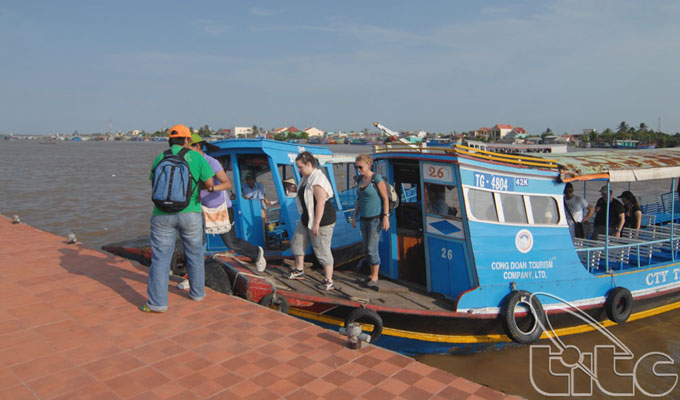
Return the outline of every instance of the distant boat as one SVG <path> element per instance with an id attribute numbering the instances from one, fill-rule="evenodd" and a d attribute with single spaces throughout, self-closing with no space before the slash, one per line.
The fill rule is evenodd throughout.
<path id="1" fill-rule="evenodd" d="M 656 143 L 649 143 L 645 145 L 641 143 L 637 140 L 627 139 L 618 139 L 620 140 L 615 140 L 612 147 L 618 149 L 656 149 Z"/>

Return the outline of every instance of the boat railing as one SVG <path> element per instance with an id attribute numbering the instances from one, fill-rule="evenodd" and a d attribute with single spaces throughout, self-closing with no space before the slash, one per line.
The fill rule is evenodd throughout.
<path id="1" fill-rule="evenodd" d="M 655 257 L 666 259 L 674 259 L 680 251 L 680 237 L 671 234 L 671 227 L 652 225 L 644 229 L 637 230 L 629 228 L 624 228 L 620 237 L 609 237 L 607 243 L 603 240 L 595 240 L 578 238 L 574 238 L 574 245 L 581 261 L 589 272 L 596 272 L 600 270 L 606 270 L 607 265 L 611 270 L 645 266 L 653 263 Z"/>
<path id="2" fill-rule="evenodd" d="M 675 191 L 667 193 L 652 195 L 641 198 L 640 205 L 641 210 L 644 215 L 655 215 L 655 223 L 666 223 L 672 220 L 677 221 L 680 217 L 680 199 Z M 672 216 L 674 212 L 676 216 Z"/>
<path id="3" fill-rule="evenodd" d="M 529 166 L 554 169 L 558 167 L 555 160 L 533 156 L 525 154 L 510 154 L 494 152 L 457 144 L 449 147 L 435 146 L 429 146 L 422 144 L 388 143 L 390 144 L 378 145 L 374 145 L 374 152 L 378 154 L 389 152 L 410 152 L 434 154 L 457 155 L 461 155 L 487 161 L 492 161 L 525 166 Z"/>

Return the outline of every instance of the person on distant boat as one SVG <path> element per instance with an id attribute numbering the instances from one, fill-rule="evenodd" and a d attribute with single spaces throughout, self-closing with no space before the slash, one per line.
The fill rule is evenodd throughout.
<path id="1" fill-rule="evenodd" d="M 608 231 L 610 236 L 619 237 L 625 222 L 625 210 L 623 204 L 613 197 L 613 191 L 608 191 L 606 185 L 600 189 L 601 196 L 596 205 L 595 210 L 596 214 L 594 224 L 593 240 L 598 240 L 600 235 L 604 235 Z M 606 218 L 607 220 L 607 201 L 609 201 L 609 225 L 607 230 Z"/>
<path id="2" fill-rule="evenodd" d="M 297 195 L 297 188 L 295 180 L 293 178 L 289 178 L 282 181 L 283 184 L 286 198 L 287 197 L 296 197 Z"/>
<path id="3" fill-rule="evenodd" d="M 291 241 L 291 250 L 295 258 L 295 266 L 288 279 L 304 279 L 304 257 L 306 250 L 311 243 L 315 255 L 320 264 L 324 267 L 325 277 L 324 281 L 320 288 L 325 291 L 334 289 L 333 278 L 334 259 L 331 250 L 331 241 L 336 220 L 336 211 L 330 200 L 333 196 L 333 189 L 328 179 L 322 170 L 318 168 L 318 160 L 310 153 L 305 151 L 296 156 L 296 165 L 302 177 L 298 191 L 297 204 L 301 217 Z"/>
<path id="4" fill-rule="evenodd" d="M 176 233 L 178 229 L 183 243 L 188 275 L 191 285 L 189 296 L 192 300 L 199 301 L 205 297 L 205 275 L 203 241 L 203 226 L 202 211 L 196 184 L 190 194 L 188 205 L 179 212 L 162 211 L 156 201 L 150 223 L 150 234 L 152 254 L 148 282 L 148 301 L 140 307 L 140 311 L 161 313 L 168 310 L 168 284 L 171 260 L 174 252 Z M 165 152 L 156 157 L 151 168 L 150 178 L 154 185 L 172 175 L 169 171 L 180 170 L 188 166 L 195 183 L 201 181 L 210 193 L 214 190 L 213 178 L 214 172 L 204 157 L 191 149 L 191 133 L 185 125 L 176 125 L 169 129 L 170 152 Z M 177 155 L 182 156 L 186 164 L 173 163 L 164 160 Z M 163 173 L 156 177 L 155 172 L 160 163 Z M 173 203 L 168 197 L 164 203 Z M 163 181 L 161 186 L 165 187 L 168 182 Z"/>
<path id="5" fill-rule="evenodd" d="M 202 145 L 204 141 L 198 134 L 192 134 L 192 149 L 201 153 L 206 159 L 215 173 L 215 185 L 213 191 L 201 190 L 200 195 L 200 200 L 203 205 L 212 209 L 219 207 L 225 204 L 228 211 L 229 220 L 231 227 L 228 231 L 220 234 L 223 241 L 229 249 L 250 258 L 255 264 L 258 272 L 263 272 L 266 268 L 266 260 L 264 256 L 264 251 L 262 247 L 256 246 L 247 241 L 236 237 L 234 226 L 235 221 L 232 206 L 232 202 L 227 192 L 233 186 L 219 161 L 203 152 Z M 189 287 L 188 282 L 183 282 L 177 286 L 181 289 L 185 289 Z"/>
<path id="6" fill-rule="evenodd" d="M 564 192 L 564 203 L 567 216 L 567 221 L 571 237 L 584 238 L 588 237 L 589 231 L 589 225 L 588 221 L 594 212 L 594 208 L 584 199 L 574 194 L 574 189 L 572 183 L 570 182 L 565 185 Z"/>
<path id="7" fill-rule="evenodd" d="M 635 197 L 631 191 L 625 191 L 618 197 L 622 199 L 625 209 L 625 221 L 624 226 L 632 229 L 639 230 L 641 225 L 642 215 L 641 208 L 638 201 Z"/>
<path id="8" fill-rule="evenodd" d="M 379 277 L 380 258 L 379 253 L 379 243 L 382 230 L 386 231 L 390 229 L 389 214 L 389 202 L 386 185 L 382 176 L 373 172 L 371 168 L 373 160 L 368 154 L 360 154 L 356 157 L 355 164 L 359 174 L 357 193 L 357 200 L 352 220 L 352 227 L 356 229 L 356 216 L 360 214 L 360 227 L 366 258 L 370 266 L 371 274 L 365 286 L 376 288 Z"/>

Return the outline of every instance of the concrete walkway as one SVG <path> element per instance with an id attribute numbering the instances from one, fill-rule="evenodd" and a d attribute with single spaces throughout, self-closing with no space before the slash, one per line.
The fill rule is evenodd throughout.
<path id="1" fill-rule="evenodd" d="M 183 399 L 355 399 L 492 399 L 515 398 L 417 362 L 408 357 L 374 346 L 355 351 L 345 348 L 345 338 L 333 332 L 241 299 L 209 290 L 204 302 L 191 302 L 185 292 L 170 287 L 169 311 L 164 314 L 145 314 L 136 309 L 146 301 L 147 268 L 130 261 L 80 245 L 68 245 L 64 238 L 21 224 L 12 224 L 7 217 L 0 217 L 0 399 Z"/>

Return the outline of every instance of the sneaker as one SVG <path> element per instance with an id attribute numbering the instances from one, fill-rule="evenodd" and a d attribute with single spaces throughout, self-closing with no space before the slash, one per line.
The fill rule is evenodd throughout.
<path id="1" fill-rule="evenodd" d="M 263 272 L 266 268 L 267 264 L 265 259 L 264 256 L 264 251 L 262 247 L 258 247 L 258 252 L 259 252 L 257 260 L 255 262 L 256 268 L 258 272 Z"/>
<path id="2" fill-rule="evenodd" d="M 290 274 L 288 278 L 289 279 L 304 279 L 304 270 L 301 270 L 293 269 Z"/>
<path id="3" fill-rule="evenodd" d="M 319 288 L 322 290 L 327 290 L 325 291 L 333 290 L 334 288 L 334 286 L 333 281 L 330 281 L 326 279 L 324 279 L 323 283 L 319 285 Z"/>
<path id="4" fill-rule="evenodd" d="M 372 288 L 377 289 L 378 287 L 377 279 L 376 281 L 370 280 L 366 281 L 366 285 L 368 288 Z"/>
<path id="5" fill-rule="evenodd" d="M 185 279 L 177 285 L 177 288 L 181 290 L 189 290 L 190 288 L 190 284 L 188 279 Z"/>

